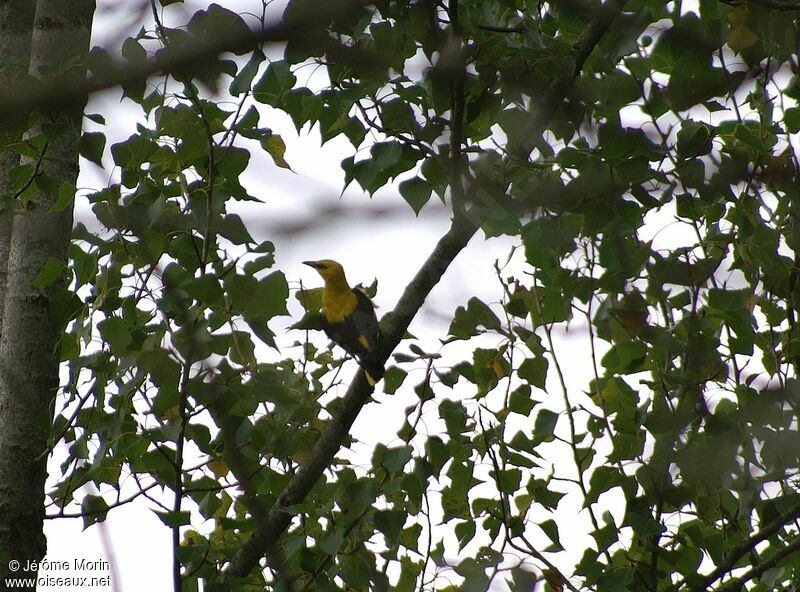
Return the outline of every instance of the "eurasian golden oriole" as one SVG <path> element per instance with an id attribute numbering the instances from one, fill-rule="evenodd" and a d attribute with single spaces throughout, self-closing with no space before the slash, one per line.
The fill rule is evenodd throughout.
<path id="1" fill-rule="evenodd" d="M 350 287 L 341 264 L 332 260 L 324 259 L 317 261 L 305 261 L 304 264 L 316 269 L 324 281 L 321 315 L 323 328 L 328 337 L 354 357 L 365 372 L 369 382 L 373 385 L 383 376 L 385 369 L 377 354 L 379 339 L 379 327 L 373 305 L 368 296 L 361 291 Z"/>

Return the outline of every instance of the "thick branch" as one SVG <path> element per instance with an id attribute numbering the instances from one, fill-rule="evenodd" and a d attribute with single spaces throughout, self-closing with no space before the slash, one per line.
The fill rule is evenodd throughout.
<path id="1" fill-rule="evenodd" d="M 751 2 L 771 9 L 783 11 L 800 11 L 800 3 L 796 0 L 750 0 Z M 743 4 L 744 0 L 738 1 L 722 0 L 724 3 L 736 6 Z"/>
<path id="2" fill-rule="evenodd" d="M 800 537 L 794 539 L 791 543 L 777 551 L 766 560 L 754 566 L 739 578 L 735 578 L 718 589 L 717 592 L 737 592 L 744 589 L 744 585 L 748 582 L 760 576 L 768 570 L 776 566 L 782 560 L 786 557 L 800 550 Z"/>
<path id="3" fill-rule="evenodd" d="M 254 568 L 265 551 L 274 544 L 289 524 L 293 515 L 291 507 L 303 501 L 324 471 L 331 463 L 361 409 L 369 398 L 373 390 L 368 383 L 363 372 L 359 370 L 339 406 L 335 415 L 329 422 L 320 438 L 312 450 L 306 463 L 301 466 L 275 503 L 266 518 L 230 564 L 228 572 L 234 576 L 245 576 Z M 476 230 L 474 227 L 453 225 L 441 239 L 428 259 L 406 289 L 394 311 L 381 320 L 382 350 L 384 361 L 400 341 L 411 321 L 429 293 L 443 275 L 450 263 L 465 246 Z"/>
<path id="4" fill-rule="evenodd" d="M 258 523 L 264 522 L 267 515 L 267 508 L 258 495 L 253 483 L 253 476 L 263 468 L 259 463 L 247 458 L 242 452 L 237 441 L 236 433 L 239 428 L 239 419 L 231 415 L 223 397 L 219 397 L 212 407 L 215 420 L 220 428 L 225 445 L 227 463 L 231 472 L 239 482 L 239 486 L 243 491 L 242 499 L 247 510 Z M 291 573 L 282 557 L 279 547 L 275 546 L 265 551 L 267 558 L 267 565 L 274 571 L 276 580 L 283 585 L 283 590 L 290 591 L 293 580 Z"/>
<path id="5" fill-rule="evenodd" d="M 17 85 L 8 90 L 0 91 L 0 120 L 18 121 L 33 110 L 62 110 L 84 104 L 89 95 L 102 90 L 146 80 L 157 73 L 180 73 L 185 77 L 199 72 L 207 68 L 209 62 L 225 52 L 243 53 L 264 43 L 286 41 L 308 35 L 311 29 L 326 26 L 331 17 L 346 14 L 372 4 L 372 0 L 330 0 L 320 3 L 315 10 L 304 14 L 304 18 L 283 21 L 263 28 L 242 33 L 240 28 L 220 26 L 214 33 L 180 47 L 173 47 L 161 51 L 151 59 L 140 63 L 130 63 L 119 60 L 116 64 L 111 64 L 101 77 L 90 77 L 80 82 L 57 83 L 47 86 Z M 331 47 L 340 59 L 344 53 L 357 51 L 343 46 Z M 359 49 L 358 56 L 359 61 L 363 66 L 371 57 Z"/>
<path id="6" fill-rule="evenodd" d="M 228 575 L 235 577 L 243 577 L 256 567 L 260 559 L 288 527 L 294 514 L 291 507 L 302 502 L 323 473 L 330 465 L 361 409 L 368 400 L 372 392 L 363 372 L 359 370 L 338 408 L 311 452 L 307 461 L 301 466 L 249 540 L 244 544 L 228 567 Z M 384 362 L 403 337 L 407 328 L 433 287 L 437 284 L 452 261 L 466 245 L 477 230 L 477 225 L 469 221 L 468 218 L 457 218 L 447 233 L 442 237 L 425 263 L 407 287 L 394 310 L 381 320 L 381 357 Z M 584 62 L 615 16 L 621 12 L 625 0 L 613 0 L 588 24 L 575 46 L 576 69 L 574 75 L 578 75 Z M 569 89 L 573 78 L 568 78 L 563 83 L 555 82 L 548 89 L 553 95 L 547 97 L 543 103 L 547 108 L 537 110 L 534 114 L 531 132 L 540 134 Z"/>
<path id="7" fill-rule="evenodd" d="M 758 544 L 772 536 L 788 524 L 800 518 L 800 504 L 783 512 L 753 535 L 733 548 L 726 556 L 724 561 L 714 570 L 698 582 L 689 588 L 689 592 L 705 592 L 716 581 L 731 570 L 741 557 L 753 550 Z M 674 589 L 680 589 L 680 582 Z"/>

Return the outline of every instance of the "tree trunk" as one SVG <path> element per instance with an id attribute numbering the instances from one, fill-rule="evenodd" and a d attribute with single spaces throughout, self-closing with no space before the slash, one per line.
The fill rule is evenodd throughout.
<path id="1" fill-rule="evenodd" d="M 0 84 L 5 89 L 13 85 L 18 75 L 28 71 L 32 28 L 35 4 L 29 0 L 0 0 Z M 20 164 L 19 153 L 10 146 L 20 139 L 19 134 L 10 120 L 0 120 L 0 199 L 9 198 L 15 193 L 8 176 L 10 169 Z M 2 332 L 3 303 L 5 298 L 5 289 L 13 212 L 12 208 L 0 201 L 0 336 Z"/>
<path id="2" fill-rule="evenodd" d="M 59 344 L 61 328 L 50 312 L 55 285 L 36 288 L 31 284 L 51 257 L 65 263 L 72 224 L 71 208 L 61 212 L 51 212 L 59 188 L 65 182 L 75 183 L 78 171 L 77 143 L 80 136 L 82 109 L 71 106 L 69 111 L 43 114 L 39 123 L 48 122 L 48 135 L 43 157 L 38 159 L 42 178 L 50 177 L 56 190 L 46 193 L 41 191 L 24 207 L 17 207 L 12 216 L 0 344 L 0 555 L 19 562 L 23 567 L 44 557 L 46 548 L 43 525 L 48 437 L 51 431 L 54 402 L 59 382 Z M 37 0 L 30 51 L 30 73 L 50 76 L 56 70 L 61 81 L 81 80 L 85 75 L 84 59 L 88 49 L 94 0 Z M 4 589 L 6 576 L 37 577 L 37 570 L 11 571 L 8 561 L 0 561 L 0 589 Z M 28 134 L 32 138 L 41 135 L 43 128 L 37 124 Z M 52 132 L 60 127 L 64 132 Z"/>

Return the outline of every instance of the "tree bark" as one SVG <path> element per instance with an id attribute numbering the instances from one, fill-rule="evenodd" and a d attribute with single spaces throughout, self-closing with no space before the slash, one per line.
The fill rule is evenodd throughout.
<path id="1" fill-rule="evenodd" d="M 19 74 L 27 72 L 29 65 L 30 46 L 35 4 L 27 0 L 0 0 L 0 87 L 7 88 L 13 87 Z M 12 196 L 14 191 L 8 177 L 9 170 L 21 163 L 18 152 L 12 148 L 11 144 L 19 139 L 17 131 L 11 121 L 0 120 L 0 200 Z M 13 214 L 12 209 L 0 202 L 0 336 L 2 332 L 2 320 L 9 249 Z"/>
<path id="2" fill-rule="evenodd" d="M 0 555 L 19 562 L 23 568 L 31 562 L 40 562 L 46 552 L 46 542 L 43 532 L 47 447 L 52 422 L 54 402 L 59 382 L 59 345 L 61 328 L 51 313 L 51 304 L 57 285 L 36 287 L 32 284 L 50 258 L 66 262 L 72 223 L 72 211 L 51 212 L 59 188 L 64 182 L 76 183 L 78 168 L 78 141 L 81 130 L 82 107 L 71 106 L 69 110 L 42 114 L 37 124 L 27 134 L 33 138 L 42 133 L 41 123 L 49 124 L 43 158 L 38 159 L 40 175 L 54 180 L 55 191 L 37 193 L 24 208 L 21 203 L 14 209 L 8 246 L 2 333 L 0 337 Z M 36 7 L 30 50 L 30 73 L 36 76 L 57 76 L 59 81 L 80 83 L 85 77 L 85 57 L 88 51 L 94 0 L 38 0 Z M 37 569 L 11 571 L 7 560 L 0 562 L 0 591 L 6 588 L 5 577 L 37 577 Z"/>

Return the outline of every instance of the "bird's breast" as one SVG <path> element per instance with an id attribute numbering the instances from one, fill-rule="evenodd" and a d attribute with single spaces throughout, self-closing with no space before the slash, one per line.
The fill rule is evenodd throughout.
<path id="1" fill-rule="evenodd" d="M 357 308 L 357 297 L 350 289 L 345 293 L 340 293 L 324 290 L 323 293 L 323 303 L 322 312 L 326 319 L 330 323 L 342 323 Z"/>

